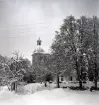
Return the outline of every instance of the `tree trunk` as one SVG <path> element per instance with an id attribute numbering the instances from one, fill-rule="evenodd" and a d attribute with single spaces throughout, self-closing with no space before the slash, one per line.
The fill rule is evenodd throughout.
<path id="1" fill-rule="evenodd" d="M 45 87 L 47 87 L 47 84 L 45 80 Z"/>
<path id="2" fill-rule="evenodd" d="M 94 83 L 95 81 L 95 88 L 97 91 L 97 79 L 95 79 Z"/>
<path id="3" fill-rule="evenodd" d="M 80 82 L 79 80 L 80 84 L 79 82 L 80 90 L 82 90 L 82 74 L 83 76 L 82 69 L 82 64 L 79 66 L 81 66 L 80 77 Z M 81 63 L 82 63 L 82 62 L 81 61 Z"/>
<path id="4" fill-rule="evenodd" d="M 79 80 L 79 87 L 81 91 L 82 89 L 82 82 L 83 81 Z"/>
<path id="5" fill-rule="evenodd" d="M 13 89 L 15 92 L 16 85 L 14 81 L 13 85 Z"/>
<path id="6" fill-rule="evenodd" d="M 79 88 L 82 89 L 82 83 L 81 78 L 82 72 L 80 76 L 80 71 L 78 65 L 77 57 L 76 56 L 75 63 L 77 75 L 77 79 L 79 82 Z"/>
<path id="7" fill-rule="evenodd" d="M 59 79 L 59 75 L 57 75 L 57 88 L 60 88 Z"/>
<path id="8" fill-rule="evenodd" d="M 97 67 L 97 63 L 95 63 L 95 79 L 94 80 L 95 88 L 97 91 L 97 80 L 98 76 Z"/>
<path id="9" fill-rule="evenodd" d="M 17 82 L 15 82 L 15 92 L 17 92 Z"/>
<path id="10" fill-rule="evenodd" d="M 11 91 L 11 86 L 8 84 L 7 83 L 8 90 Z"/>

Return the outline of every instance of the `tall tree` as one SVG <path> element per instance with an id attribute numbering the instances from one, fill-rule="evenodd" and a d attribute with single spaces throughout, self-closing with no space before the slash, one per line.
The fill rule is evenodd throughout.
<path id="1" fill-rule="evenodd" d="M 94 68 L 95 66 L 94 71 L 94 77 L 95 89 L 97 89 L 97 85 L 98 75 L 98 59 L 99 61 L 98 57 L 99 49 L 98 43 L 99 37 L 98 39 L 99 26 L 99 21 L 98 23 L 99 19 L 98 18 L 94 16 L 93 19 L 93 30 L 94 40 L 93 38 L 94 42 L 93 46 L 94 60 Z"/>
<path id="2" fill-rule="evenodd" d="M 85 72 L 87 75 L 87 71 L 85 70 L 87 70 L 85 64 L 86 66 L 85 62 L 86 63 L 84 59 L 84 56 L 86 56 L 86 52 L 89 46 L 88 37 L 89 36 L 88 31 L 89 27 L 88 29 L 88 19 L 84 16 L 83 15 L 80 19 L 77 19 L 76 23 L 77 21 L 77 25 L 78 39 L 77 37 L 78 41 L 78 43 L 77 41 L 79 56 L 78 54 L 79 66 L 79 80 L 81 90 L 82 88 L 82 83 L 84 79 L 86 80 L 84 76 L 85 76 Z"/>
<path id="3" fill-rule="evenodd" d="M 76 70 L 77 76 L 78 82 L 79 80 L 79 86 L 81 90 L 82 88 L 82 81 L 83 83 L 85 73 L 87 74 L 88 67 L 88 63 L 89 63 L 87 58 L 88 58 L 90 50 L 90 47 L 92 50 L 93 40 L 93 36 L 92 31 L 93 33 L 92 28 L 93 30 L 92 23 L 92 18 L 87 18 L 84 16 L 80 17 L 82 18 L 76 19 L 72 16 L 70 16 L 65 19 L 64 18 L 64 23 L 62 25 L 60 29 L 60 31 L 56 36 L 54 43 L 52 45 L 53 52 L 56 54 L 56 58 L 60 58 L 59 57 L 63 60 L 61 56 L 62 53 L 62 57 L 64 54 L 64 58 L 68 58 L 68 62 L 70 68 L 71 65 L 72 70 Z"/>
<path id="4" fill-rule="evenodd" d="M 76 49 L 77 51 L 76 46 L 76 29 L 75 18 L 72 16 L 70 16 L 68 17 L 65 19 L 64 18 L 64 22 L 60 29 L 60 30 L 59 34 L 58 32 L 55 38 L 55 40 L 52 45 L 52 49 L 54 57 L 55 57 L 56 64 L 54 65 L 56 65 L 57 75 L 57 82 L 59 88 L 59 74 L 64 71 L 68 70 L 72 70 L 70 68 L 74 67 L 72 66 L 73 64 L 72 60 L 71 60 L 73 55 L 76 55 Z"/>

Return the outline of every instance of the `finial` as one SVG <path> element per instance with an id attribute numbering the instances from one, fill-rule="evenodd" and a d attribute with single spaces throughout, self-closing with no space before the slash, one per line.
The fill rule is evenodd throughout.
<path id="1" fill-rule="evenodd" d="M 39 45 L 40 46 L 42 41 L 40 40 L 40 36 L 39 39 L 37 41 L 37 47 Z"/>

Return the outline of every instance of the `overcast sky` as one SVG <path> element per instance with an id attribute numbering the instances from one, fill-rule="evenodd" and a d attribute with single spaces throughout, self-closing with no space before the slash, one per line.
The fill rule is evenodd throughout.
<path id="1" fill-rule="evenodd" d="M 55 31 L 59 29 L 60 25 L 63 23 L 63 19 L 67 16 L 72 14 L 73 15 L 77 17 L 81 16 L 82 15 L 91 16 L 95 15 L 99 16 L 99 4 L 98 2 L 99 0 L 0 0 L 0 54 L 2 54 L 4 56 L 11 56 L 14 51 L 18 51 L 26 57 L 30 59 L 31 61 L 31 55 L 33 51 L 36 47 L 36 40 L 40 37 L 42 41 L 42 48 L 46 51 L 48 51 L 49 48 L 55 35 Z"/>

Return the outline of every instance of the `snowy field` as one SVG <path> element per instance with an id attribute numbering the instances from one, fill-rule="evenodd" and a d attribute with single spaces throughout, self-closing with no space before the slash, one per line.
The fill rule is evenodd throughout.
<path id="1" fill-rule="evenodd" d="M 5 87 L 1 87 L 0 96 L 0 105 L 99 105 L 99 92 L 91 92 L 87 90 L 88 91 L 74 91 L 67 89 L 61 89 L 63 88 L 57 89 L 58 88 L 49 90 L 45 88 L 45 90 L 42 90 L 43 87 L 44 89 L 44 84 L 29 84 L 24 87 L 24 91 L 29 92 L 27 93 L 32 93 L 30 94 L 20 94 L 20 95 L 13 92 L 11 92 L 7 89 L 6 85 Z M 41 90 L 43 91 L 40 91 Z"/>

